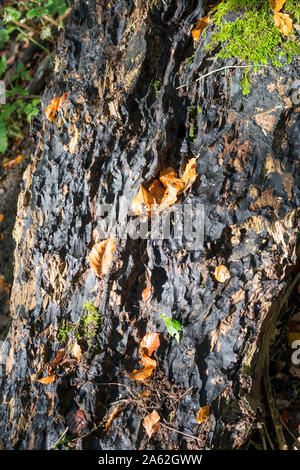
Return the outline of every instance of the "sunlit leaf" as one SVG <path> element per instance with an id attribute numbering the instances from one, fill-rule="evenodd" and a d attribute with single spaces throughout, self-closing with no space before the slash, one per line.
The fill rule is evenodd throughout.
<path id="1" fill-rule="evenodd" d="M 165 191 L 165 187 L 162 184 L 157 178 L 156 180 L 152 181 L 154 182 L 150 185 L 149 190 L 150 194 L 152 195 L 154 199 L 156 204 L 160 204 L 164 195 Z"/>
<path id="2" fill-rule="evenodd" d="M 145 368 L 141 369 L 137 369 L 132 372 L 128 374 L 130 378 L 139 381 L 144 382 L 148 381 L 153 371 L 156 367 L 156 361 L 150 357 L 160 346 L 159 333 L 149 333 L 144 336 L 141 342 L 140 347 L 141 362 Z"/>
<path id="3" fill-rule="evenodd" d="M 159 414 L 154 410 L 143 419 L 142 423 L 144 428 L 145 428 L 147 435 L 148 435 L 150 439 L 154 433 L 160 429 L 160 423 L 159 425 L 160 418 Z"/>
<path id="4" fill-rule="evenodd" d="M 153 197 L 149 191 L 141 184 L 138 192 L 136 196 L 133 198 L 131 207 L 133 212 L 138 215 L 142 215 L 143 214 L 148 213 L 151 211 L 151 207 L 155 202 Z"/>
<path id="5" fill-rule="evenodd" d="M 51 100 L 49 105 L 46 109 L 45 113 L 47 117 L 51 122 L 55 122 L 56 117 L 56 113 L 60 111 L 62 104 L 62 103 L 66 101 L 66 98 L 69 92 L 65 92 L 61 97 L 55 98 Z"/>
<path id="6" fill-rule="evenodd" d="M 224 283 L 225 281 L 231 277 L 230 274 L 230 273 L 227 267 L 223 265 L 220 265 L 216 267 L 215 272 L 215 278 L 216 278 L 218 282 Z"/>
<path id="7" fill-rule="evenodd" d="M 71 352 L 73 357 L 75 357 L 79 362 L 82 358 L 82 353 L 81 348 L 77 342 L 75 342 L 72 348 L 72 350 Z"/>
<path id="8" fill-rule="evenodd" d="M 116 242 L 114 238 L 109 238 L 94 245 L 89 255 L 89 261 L 90 267 L 96 276 L 100 277 L 108 273 L 114 258 L 114 254 L 116 247 Z"/>
<path id="9" fill-rule="evenodd" d="M 150 298 L 151 294 L 151 285 L 150 280 L 148 274 L 146 274 L 146 286 L 142 293 L 142 298 L 143 302 L 145 302 Z"/>
<path id="10" fill-rule="evenodd" d="M 200 37 L 202 31 L 206 28 L 208 24 L 210 19 L 209 15 L 205 16 L 199 20 L 196 26 L 192 31 L 193 40 L 196 41 L 198 41 Z"/>
<path id="11" fill-rule="evenodd" d="M 55 374 L 50 374 L 49 376 L 39 379 L 38 382 L 39 382 L 46 385 L 47 384 L 53 383 L 55 379 Z"/>
<path id="12" fill-rule="evenodd" d="M 200 423 L 204 422 L 207 418 L 209 416 L 210 410 L 210 406 L 204 406 L 200 408 L 197 414 L 197 422 Z"/>
<path id="13" fill-rule="evenodd" d="M 293 24 L 292 19 L 289 14 L 279 13 L 275 13 L 274 16 L 274 21 L 279 30 L 282 34 L 286 35 L 290 34 L 293 28 Z"/>
<path id="14" fill-rule="evenodd" d="M 286 1 L 287 0 L 270 0 L 270 5 L 272 9 L 274 12 L 275 13 L 279 12 L 282 8 Z"/>

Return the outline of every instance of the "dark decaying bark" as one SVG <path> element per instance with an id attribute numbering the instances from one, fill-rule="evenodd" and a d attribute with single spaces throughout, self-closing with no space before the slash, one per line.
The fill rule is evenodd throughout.
<path id="1" fill-rule="evenodd" d="M 78 442 L 78 448 L 101 449 L 175 448 L 224 449 L 241 448 L 253 430 L 261 409 L 261 381 L 265 360 L 284 290 L 289 282 L 291 268 L 296 260 L 296 242 L 299 225 L 299 115 L 291 97 L 297 76 L 297 62 L 278 70 L 263 68 L 253 77 L 250 96 L 243 96 L 240 87 L 241 69 L 227 69 L 197 81 L 198 77 L 225 65 L 234 65 L 235 61 L 222 62 L 203 48 L 212 30 L 197 43 L 194 59 L 191 28 L 204 13 L 205 6 L 203 1 L 171 0 L 75 1 L 71 16 L 59 42 L 54 77 L 43 97 L 43 112 L 38 121 L 31 164 L 26 170 L 19 200 L 16 227 L 15 277 L 11 305 L 14 320 L 4 348 L 7 354 L 6 373 L 1 379 L 0 435 L 2 449 L 50 449 L 66 428 L 66 415 L 77 405 L 88 421 L 83 435 L 99 425 L 97 430 Z M 205 241 L 203 249 L 187 250 L 185 244 L 169 240 L 118 239 L 118 258 L 109 274 L 99 281 L 89 268 L 88 255 L 101 227 L 100 204 L 112 203 L 117 211 L 121 195 L 130 200 L 136 195 L 140 183 L 150 184 L 162 169 L 172 166 L 176 171 L 191 157 L 197 157 L 197 178 L 190 191 L 181 197 L 184 203 L 202 203 L 205 207 Z M 43 385 L 36 380 L 45 374 L 43 368 L 62 348 L 55 337 L 65 318 L 75 323 L 82 314 L 82 305 L 92 299 L 103 316 L 103 325 L 97 336 L 96 346 L 88 351 L 83 363 L 59 373 L 53 384 Z M 157 352 L 158 365 L 148 386 L 131 380 L 126 374 L 139 365 L 139 341 L 149 331 L 161 332 L 161 345 Z M 156 408 L 163 423 L 192 437 L 162 427 L 148 442 L 142 424 L 146 409 L 131 397 L 145 388 L 152 390 L 146 406 L 149 412 Z M 180 344 L 170 337 L 160 317 L 160 313 L 171 314 L 183 325 L 183 337 Z M 70 92 L 54 124 L 46 119 L 44 111 L 51 99 Z M 224 283 L 215 282 L 214 269 L 224 263 L 230 270 L 231 278 Z M 100 424 L 113 410 L 121 395 L 120 412 L 107 431 Z M 201 424 L 197 424 L 196 413 L 202 405 L 210 405 L 210 416 Z M 146 272 L 151 278 L 152 298 L 142 303 L 141 294 L 146 284 Z"/>

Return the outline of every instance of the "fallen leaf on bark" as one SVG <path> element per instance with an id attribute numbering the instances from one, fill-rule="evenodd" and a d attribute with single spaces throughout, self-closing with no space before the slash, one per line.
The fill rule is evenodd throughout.
<path id="1" fill-rule="evenodd" d="M 152 195 L 155 201 L 155 203 L 159 205 L 161 202 L 165 192 L 165 188 L 161 182 L 157 179 L 153 181 L 154 182 L 150 185 L 149 190 L 150 194 Z"/>
<path id="2" fill-rule="evenodd" d="M 270 5 L 274 13 L 279 12 L 282 8 L 286 1 L 287 0 L 270 0 Z"/>
<path id="3" fill-rule="evenodd" d="M 61 364 L 63 360 L 66 353 L 66 348 L 62 348 L 64 349 L 60 349 L 53 360 L 52 360 L 48 363 L 45 365 L 47 366 L 52 370 L 56 367 Z"/>
<path id="4" fill-rule="evenodd" d="M 62 103 L 66 101 L 66 98 L 69 92 L 65 92 L 61 97 L 55 98 L 50 101 L 50 103 L 46 109 L 45 113 L 47 118 L 52 122 L 54 123 L 56 118 L 56 113 L 60 111 L 62 104 Z"/>
<path id="5" fill-rule="evenodd" d="M 48 376 L 40 379 L 37 381 L 43 384 L 49 384 L 54 382 L 55 378 L 55 374 L 51 374 Z"/>
<path id="6" fill-rule="evenodd" d="M 4 215 L 2 214 L 0 214 L 0 224 L 4 219 Z"/>
<path id="7" fill-rule="evenodd" d="M 197 414 L 197 422 L 200 423 L 204 422 L 207 418 L 209 416 L 210 410 L 210 406 L 204 406 L 200 408 Z"/>
<path id="8" fill-rule="evenodd" d="M 149 298 L 151 295 L 151 285 L 150 280 L 148 274 L 146 274 L 146 287 L 143 291 L 142 294 L 142 298 L 143 302 L 146 302 Z"/>
<path id="9" fill-rule="evenodd" d="M 76 358 L 78 362 L 79 361 L 82 359 L 82 353 L 81 348 L 78 344 L 76 341 L 72 348 L 72 356 Z"/>
<path id="10" fill-rule="evenodd" d="M 113 411 L 109 417 L 105 425 L 105 428 L 108 429 L 112 422 L 116 417 L 118 415 L 121 408 L 120 406 L 117 406 Z"/>
<path id="11" fill-rule="evenodd" d="M 275 13 L 274 16 L 274 21 L 279 30 L 282 34 L 286 35 L 290 34 L 293 28 L 293 23 L 291 18 L 288 14 L 280 13 Z"/>
<path id="12" fill-rule="evenodd" d="M 94 245 L 89 255 L 89 261 L 90 267 L 96 276 L 100 277 L 108 273 L 111 265 L 114 258 L 113 254 L 116 248 L 116 243 L 114 238 L 109 238 Z"/>
<path id="13" fill-rule="evenodd" d="M 160 338 L 159 340 L 160 334 L 158 333 L 147 333 L 143 338 L 140 345 L 140 351 L 142 350 L 150 357 L 153 353 L 155 351 L 159 348 L 160 344 Z"/>
<path id="14" fill-rule="evenodd" d="M 150 439 L 154 433 L 160 429 L 160 425 L 159 420 L 160 422 L 160 417 L 158 413 L 154 410 L 154 411 L 145 417 L 142 422 L 144 428 L 145 428 L 147 435 L 148 435 Z"/>
<path id="15" fill-rule="evenodd" d="M 210 19 L 209 15 L 205 16 L 199 20 L 196 26 L 192 31 L 192 36 L 194 41 L 198 41 L 200 37 L 202 31 L 206 28 L 208 24 Z"/>
<path id="16" fill-rule="evenodd" d="M 231 277 L 230 274 L 230 273 L 227 267 L 223 265 L 219 265 L 221 266 L 217 266 L 215 270 L 215 278 L 216 278 L 218 282 L 224 283 L 225 281 Z"/>
<path id="17" fill-rule="evenodd" d="M 187 163 L 182 177 L 180 179 L 175 170 L 171 167 L 161 170 L 160 175 L 158 180 L 154 180 L 150 186 L 148 191 L 142 184 L 137 194 L 132 201 L 132 210 L 135 214 L 140 215 L 147 213 L 151 216 L 151 206 L 155 206 L 159 212 L 167 207 L 175 204 L 179 195 L 189 186 L 195 181 L 197 175 L 196 172 L 196 159 L 192 158 Z"/>
<path id="18" fill-rule="evenodd" d="M 144 367 L 143 369 L 136 369 L 132 372 L 128 374 L 131 379 L 138 381 L 144 382 L 148 381 L 153 371 L 156 367 L 156 360 L 149 357 L 160 347 L 159 333 L 149 333 L 144 336 L 141 342 L 139 351 L 141 356 L 141 362 Z"/>

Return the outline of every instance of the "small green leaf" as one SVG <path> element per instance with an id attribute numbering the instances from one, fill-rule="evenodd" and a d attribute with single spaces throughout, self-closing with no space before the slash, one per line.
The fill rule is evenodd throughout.
<path id="1" fill-rule="evenodd" d="M 22 13 L 13 7 L 7 7 L 5 8 L 4 9 L 4 15 L 3 22 L 6 23 L 12 21 L 17 21 L 21 18 L 22 14 Z"/>
<path id="2" fill-rule="evenodd" d="M 66 3 L 64 0 L 49 0 L 46 6 L 49 15 L 53 16 L 58 13 L 59 15 L 63 15 L 65 12 L 67 8 Z"/>
<path id="3" fill-rule="evenodd" d="M 2 77 L 4 74 L 6 70 L 6 56 L 4 55 L 2 55 L 0 61 L 0 76 Z"/>
<path id="4" fill-rule="evenodd" d="M 163 314 L 161 314 L 161 317 L 163 320 L 170 335 L 175 338 L 178 343 L 180 343 L 181 339 L 181 335 L 180 332 L 182 331 L 182 327 L 179 321 L 177 320 L 173 320 L 169 317 L 168 317 Z"/>
<path id="5" fill-rule="evenodd" d="M 32 9 L 27 12 L 27 18 L 30 19 L 38 17 L 39 18 L 43 16 L 48 14 L 48 9 L 49 8 L 40 6 Z"/>
<path id="6" fill-rule="evenodd" d="M 0 118 L 0 152 L 4 154 L 7 149 L 8 145 L 7 135 L 6 131 L 5 124 L 1 117 Z"/>
<path id="7" fill-rule="evenodd" d="M 9 40 L 9 34 L 8 29 L 4 28 L 3 27 L 0 31 L 0 48 L 4 48 L 3 47 L 8 40 Z"/>

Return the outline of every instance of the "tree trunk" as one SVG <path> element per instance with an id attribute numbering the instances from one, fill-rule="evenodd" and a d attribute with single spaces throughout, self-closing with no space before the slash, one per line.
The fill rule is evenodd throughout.
<path id="1" fill-rule="evenodd" d="M 263 408 L 261 386 L 263 371 L 276 320 L 290 280 L 290 269 L 296 261 L 296 242 L 299 225 L 299 113 L 292 97 L 297 76 L 295 64 L 279 69 L 261 68 L 257 74 L 251 73 L 251 93 L 244 97 L 240 88 L 242 69 L 230 68 L 215 72 L 219 68 L 237 64 L 234 60 L 221 61 L 204 48 L 214 26 L 208 26 L 208 36 L 201 35 L 194 52 L 191 30 L 205 11 L 204 1 L 138 0 L 75 2 L 69 21 L 59 41 L 54 77 L 43 97 L 43 112 L 35 126 L 35 145 L 19 199 L 16 226 L 15 274 L 11 302 L 13 322 L 5 344 L 6 370 L 1 383 L 0 436 L 2 449 L 50 449 L 66 429 L 79 449 L 223 449 L 242 448 L 252 432 Z M 94 244 L 99 241 L 105 220 L 101 212 L 101 204 L 110 204 L 118 213 L 121 196 L 131 202 L 141 183 L 148 187 L 164 168 L 172 167 L 178 173 L 191 158 L 196 158 L 197 178 L 191 188 L 180 196 L 184 204 L 204 204 L 205 236 L 203 247 L 189 250 L 185 240 L 165 239 L 117 237 L 117 257 L 108 273 L 99 279 L 90 269 L 88 256 Z M 78 364 L 73 360 L 54 368 L 55 381 L 47 385 L 36 381 L 47 374 L 45 367 L 62 347 L 57 338 L 57 332 L 67 324 L 76 325 L 83 314 L 82 306 L 92 300 L 102 316 L 102 325 L 90 344 L 84 337 L 78 341 L 85 355 Z M 156 353 L 157 367 L 146 384 L 129 379 L 128 373 L 140 365 L 139 344 L 147 332 L 160 332 L 160 347 Z M 160 415 L 162 426 L 149 441 L 142 424 L 143 418 L 154 410 Z M 168 332 L 160 314 L 175 318 L 182 324 L 182 338 L 180 344 Z M 67 91 L 67 97 L 53 123 L 46 118 L 45 109 L 53 98 L 62 96 Z M 84 413 L 87 424 L 75 429 L 69 421 L 73 411 L 79 409 Z M 231 275 L 224 283 L 217 281 L 214 274 L 217 265 L 226 265 Z M 199 407 L 210 405 L 209 416 L 200 424 L 196 418 Z M 142 295 L 149 276 L 152 296 L 143 302 Z M 118 414 L 106 430 L 105 423 L 117 405 Z M 127 222 L 133 224 L 135 219 L 130 215 Z"/>

